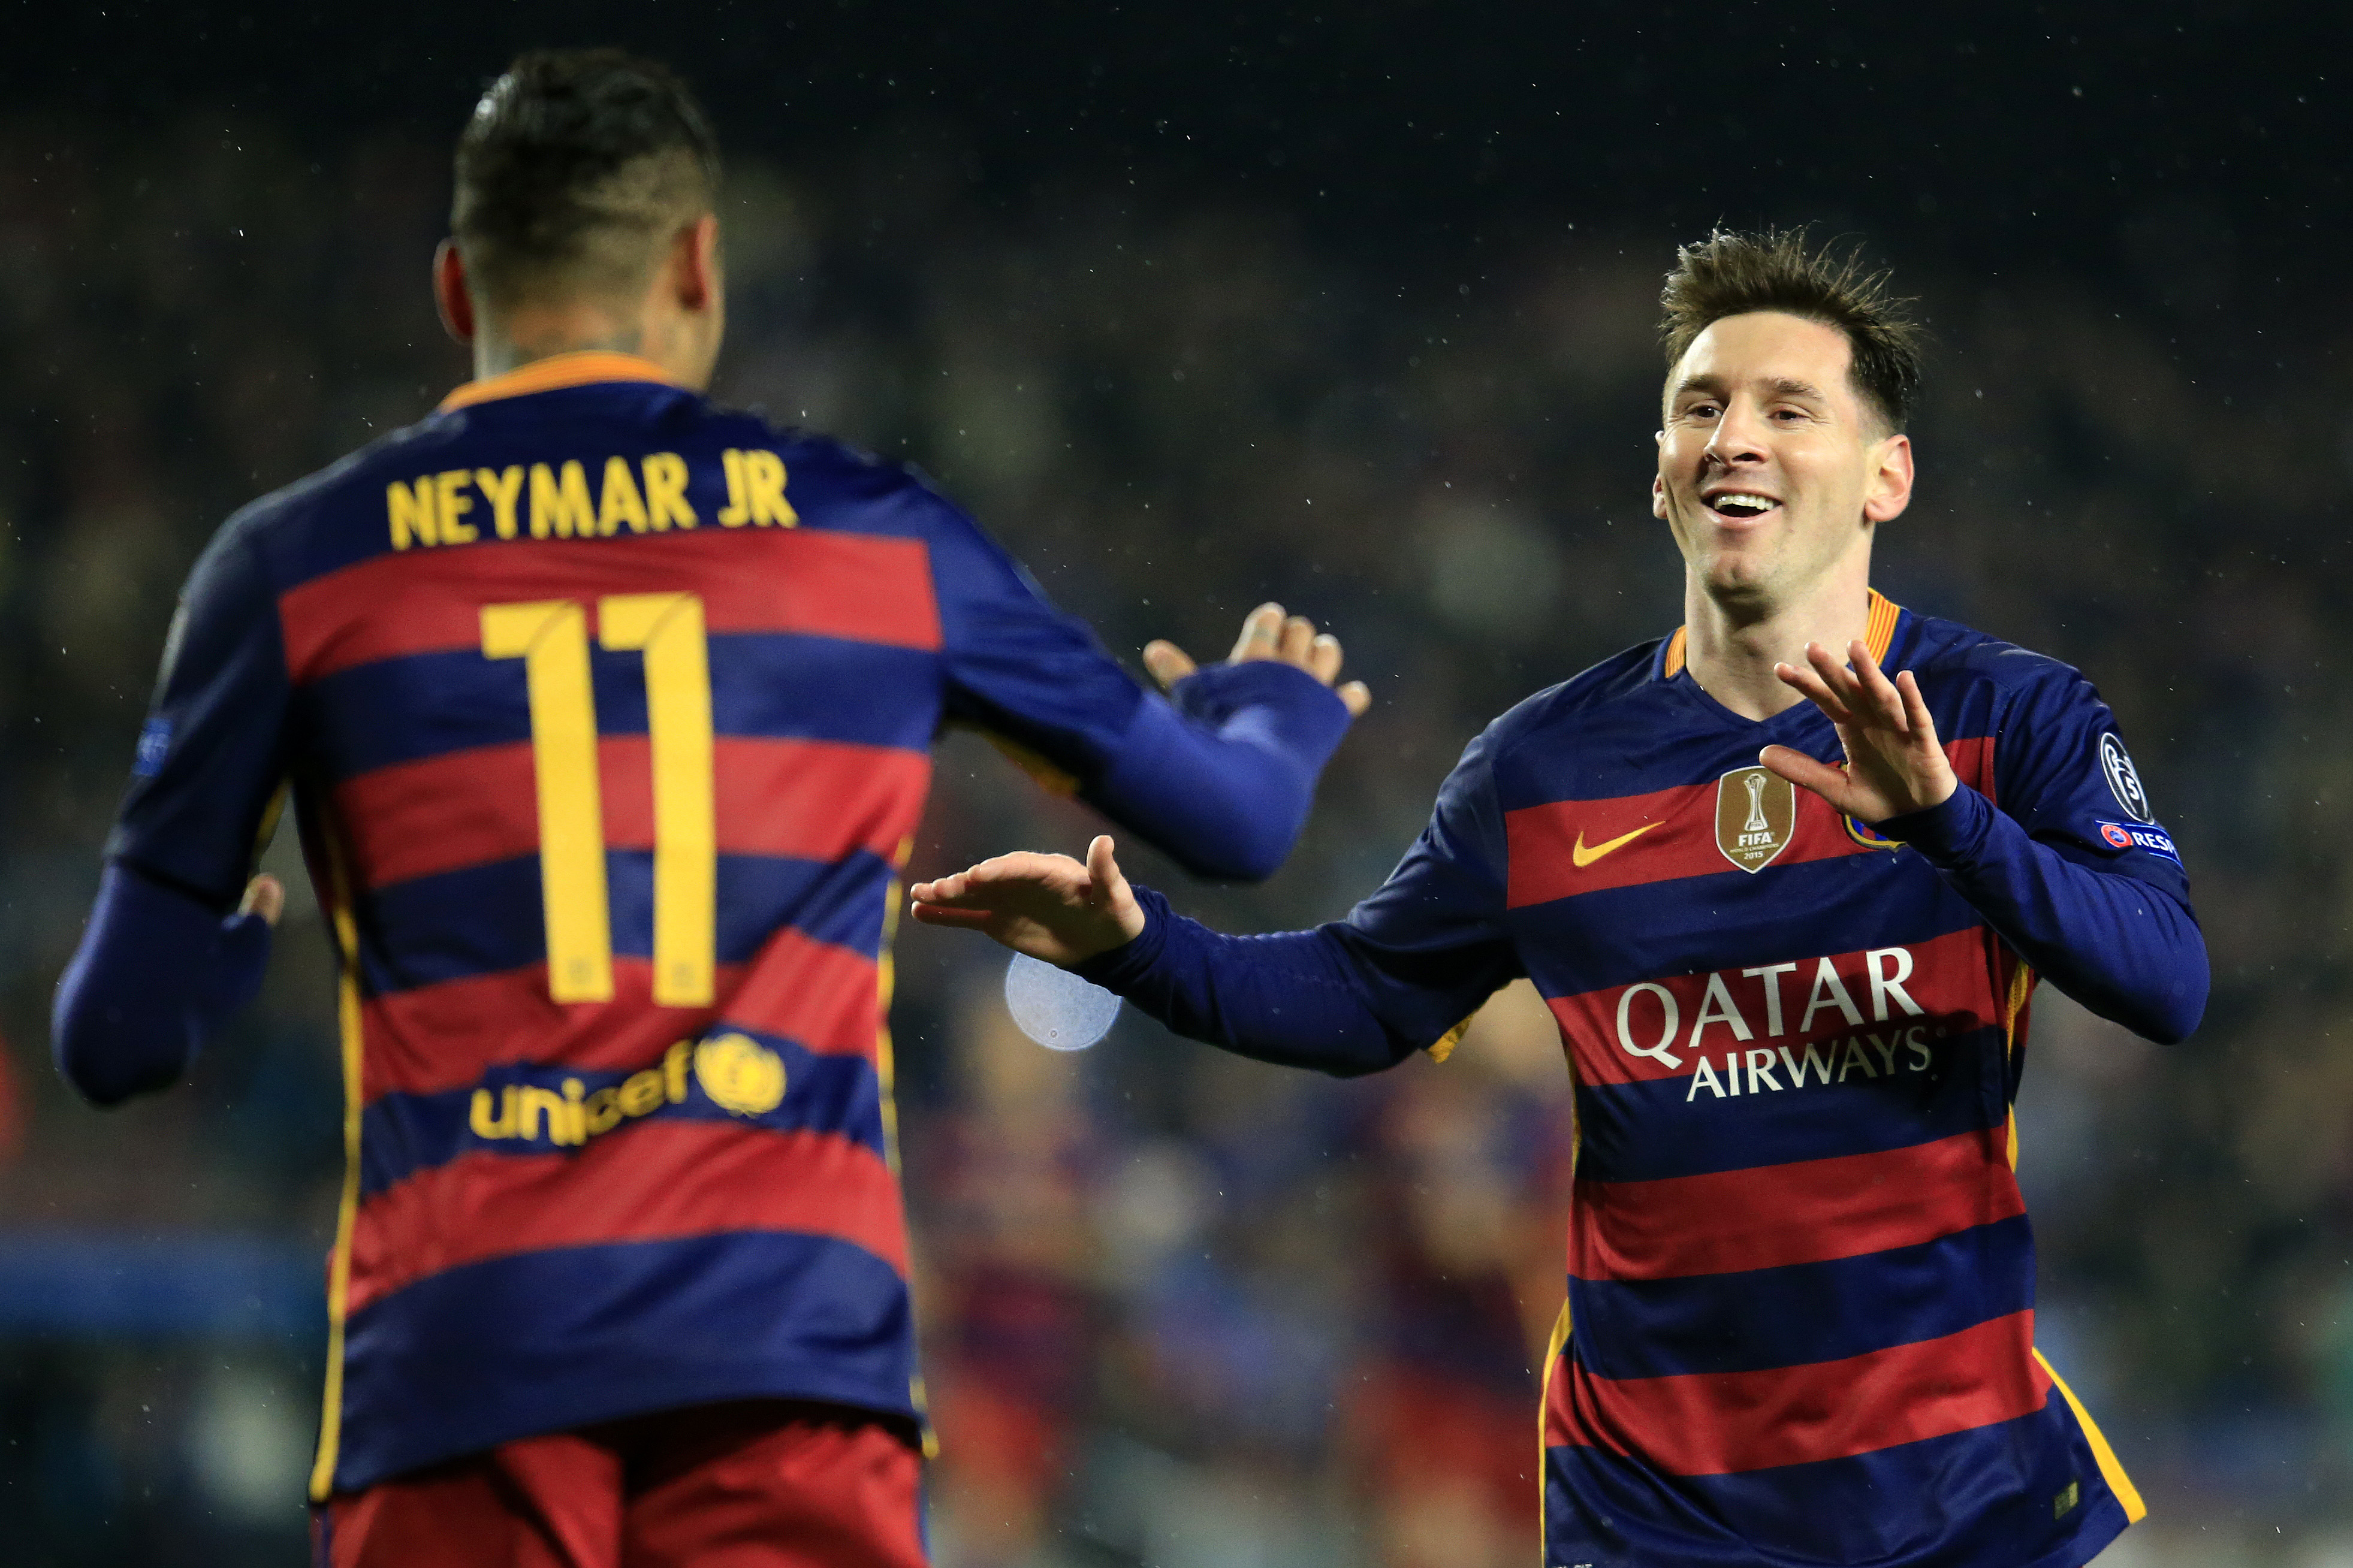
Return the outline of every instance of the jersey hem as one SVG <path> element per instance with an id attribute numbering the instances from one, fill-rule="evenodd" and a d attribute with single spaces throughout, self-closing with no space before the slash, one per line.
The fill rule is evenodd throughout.
<path id="1" fill-rule="evenodd" d="M 417 1445 L 406 1451 L 396 1447 L 372 1462 L 354 1463 L 348 1458 L 353 1420 L 344 1421 L 345 1458 L 337 1469 L 328 1496 L 353 1494 L 415 1471 L 488 1451 L 506 1443 L 660 1412 L 753 1399 L 795 1399 L 822 1402 L 906 1422 L 914 1431 L 923 1431 L 923 1418 L 911 1401 L 877 1400 L 872 1390 L 818 1375 L 779 1373 L 767 1377 L 747 1376 L 736 1369 L 713 1368 L 707 1381 L 675 1384 L 659 1394 L 584 1401 L 577 1408 L 557 1412 L 509 1427 L 484 1423 L 481 1430 L 459 1433 L 442 1442 Z"/>

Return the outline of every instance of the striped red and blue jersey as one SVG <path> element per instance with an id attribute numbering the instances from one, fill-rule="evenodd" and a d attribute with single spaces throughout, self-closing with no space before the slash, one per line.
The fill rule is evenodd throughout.
<path id="1" fill-rule="evenodd" d="M 2156 821 L 2108 708 L 2076 670 L 1947 621 L 1908 613 L 1873 594 L 1868 642 L 1883 664 L 1913 669 L 1964 790 L 1938 812 L 2004 818 L 2000 894 L 1972 902 L 1926 852 L 1851 819 L 1757 764 L 1772 742 L 1835 763 L 1842 753 L 1831 722 L 1809 702 L 1757 722 L 1716 704 L 1683 668 L 1683 634 L 1631 649 L 1514 708 L 1468 748 L 1423 835 L 1387 884 L 1345 921 L 1287 937 L 1218 938 L 1148 896 L 1146 935 L 1086 970 L 1180 1029 L 1266 1058 L 1363 1072 L 1427 1047 L 1442 1059 L 1487 994 L 1525 973 L 1555 1013 L 1575 1087 L 1577 1148 L 1565 1305 L 1545 1369 L 1542 1416 L 1547 1568 L 1695 1568 L 1774 1563 L 2067 1568 L 2087 1561 L 2144 1509 L 2108 1443 L 2034 1345 L 2034 1246 L 2017 1180 L 2013 1106 L 2025 1058 L 2033 949 L 2087 1005 L 2132 1020 L 2151 990 L 2157 1033 L 2187 1032 L 2204 991 L 2203 960 L 2175 846 Z"/>
<path id="2" fill-rule="evenodd" d="M 111 855 L 219 909 L 234 901 L 290 780 L 310 863 L 340 950 L 348 1170 L 330 1272 L 331 1347 L 315 1497 L 506 1441 L 649 1410 L 764 1395 L 824 1400 L 920 1420 L 885 1021 L 893 885 L 925 802 L 935 731 L 968 721 L 1081 783 L 1103 772 L 1150 698 L 965 517 L 905 468 L 714 405 L 626 355 L 567 354 L 459 389 L 435 415 L 232 518 L 195 570 Z"/>

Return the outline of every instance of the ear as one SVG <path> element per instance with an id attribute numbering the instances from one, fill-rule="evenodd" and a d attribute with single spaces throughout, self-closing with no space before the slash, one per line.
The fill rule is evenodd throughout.
<path id="1" fill-rule="evenodd" d="M 1651 510 L 1654 517 L 1663 520 L 1667 517 L 1663 475 L 1654 472 L 1651 484 Z M 1663 431 L 1654 433 L 1654 442 L 1659 447 L 1663 458 Z"/>
<path id="2" fill-rule="evenodd" d="M 1915 479 L 1914 458 L 1908 436 L 1900 434 L 1885 438 L 1876 448 L 1874 465 L 1867 480 L 1863 509 L 1863 518 L 1875 524 L 1893 520 L 1908 507 Z"/>
<path id="3" fill-rule="evenodd" d="M 690 311 L 701 313 L 712 310 L 718 300 L 721 286 L 721 272 L 718 221 L 714 214 L 706 213 L 679 233 L 674 243 L 671 268 L 678 303 Z"/>
<path id="4" fill-rule="evenodd" d="M 439 317 L 448 335 L 460 344 L 470 346 L 476 334 L 475 314 L 460 253 L 454 238 L 446 238 L 438 246 L 433 262 L 432 287 Z"/>

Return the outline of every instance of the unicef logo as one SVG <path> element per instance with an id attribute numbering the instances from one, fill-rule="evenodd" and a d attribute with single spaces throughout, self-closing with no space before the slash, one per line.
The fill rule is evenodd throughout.
<path id="1" fill-rule="evenodd" d="M 745 1035 L 732 1032 L 703 1042 L 694 1047 L 693 1067 L 697 1081 L 711 1100 L 731 1113 L 752 1118 L 771 1111 L 782 1101 L 786 1085 L 786 1072 L 780 1056 Z"/>
<path id="2" fill-rule="evenodd" d="M 2097 748 L 2101 767 L 2112 794 L 2125 813 L 2141 823 L 2154 822 L 2146 793 L 2134 765 L 2118 736 L 2107 731 L 2101 738 Z"/>

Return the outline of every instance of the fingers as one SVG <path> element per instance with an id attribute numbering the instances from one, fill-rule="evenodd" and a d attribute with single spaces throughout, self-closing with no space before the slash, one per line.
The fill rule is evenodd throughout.
<path id="1" fill-rule="evenodd" d="M 1343 664 L 1343 655 L 1339 640 L 1328 632 L 1314 637 L 1304 667 L 1326 686 L 1334 683 Z"/>
<path id="2" fill-rule="evenodd" d="M 1788 747 L 1776 744 L 1763 748 L 1757 761 L 1769 771 L 1797 785 L 1813 792 L 1841 811 L 1847 811 L 1846 798 L 1854 786 L 1848 773 Z"/>
<path id="3" fill-rule="evenodd" d="M 1098 908 L 1107 907 L 1128 892 L 1125 880 L 1115 861 L 1113 841 L 1108 835 L 1096 837 L 1090 844 L 1085 863 L 1089 880 L 1087 898 L 1089 903 Z"/>
<path id="4" fill-rule="evenodd" d="M 1807 647 L 1809 665 L 1801 666 L 1780 662 L 1774 666 L 1776 677 L 1811 700 L 1835 723 L 1849 722 L 1850 715 L 1845 705 L 1827 682 L 1812 659 L 1817 648 L 1810 643 Z"/>
<path id="5" fill-rule="evenodd" d="M 1808 642 L 1804 652 L 1808 664 L 1849 712 L 1860 711 L 1866 700 L 1866 695 L 1855 673 L 1821 644 Z"/>
<path id="6" fill-rule="evenodd" d="M 265 873 L 253 878 L 245 891 L 237 910 L 240 915 L 259 915 L 269 925 L 274 928 L 282 917 L 286 896 L 284 886 L 275 876 Z"/>
<path id="7" fill-rule="evenodd" d="M 1371 700 L 1368 688 L 1363 681 L 1351 681 L 1337 688 L 1336 691 L 1352 718 L 1361 717 L 1369 708 Z"/>
<path id="8" fill-rule="evenodd" d="M 913 886 L 909 890 L 912 902 L 981 910 L 995 910 L 1012 906 L 1024 897 L 1041 891 L 1068 900 L 1082 894 L 1086 872 L 1081 863 L 1066 856 L 1023 851 L 990 858 L 957 873 Z"/>
<path id="9" fill-rule="evenodd" d="M 1907 669 L 1896 676 L 1895 688 L 1901 700 L 1906 731 L 1932 748 L 1936 744 L 1935 724 L 1913 672 Z"/>
<path id="10" fill-rule="evenodd" d="M 1849 655 L 1859 693 L 1869 709 L 1894 727 L 1906 730 L 1906 710 L 1896 688 L 1888 680 L 1864 642 L 1858 640 L 1850 643 Z"/>
<path id="11" fill-rule="evenodd" d="M 986 931 L 995 916 L 994 911 L 955 908 L 916 900 L 911 902 L 909 913 L 918 922 L 937 926 Z"/>
<path id="12" fill-rule="evenodd" d="M 1305 617 L 1294 615 L 1287 617 L 1283 622 L 1279 639 L 1277 656 L 1282 661 L 1303 669 L 1309 668 L 1315 637 L 1314 624 Z"/>
<path id="13" fill-rule="evenodd" d="M 1198 665 L 1184 650 L 1168 641 L 1156 639 L 1145 647 L 1142 657 L 1147 670 L 1164 690 L 1196 672 Z"/>
<path id="14" fill-rule="evenodd" d="M 1285 622 L 1284 613 L 1280 604 L 1269 603 L 1261 605 L 1247 616 L 1229 658 L 1234 663 L 1276 657 L 1278 640 Z"/>

